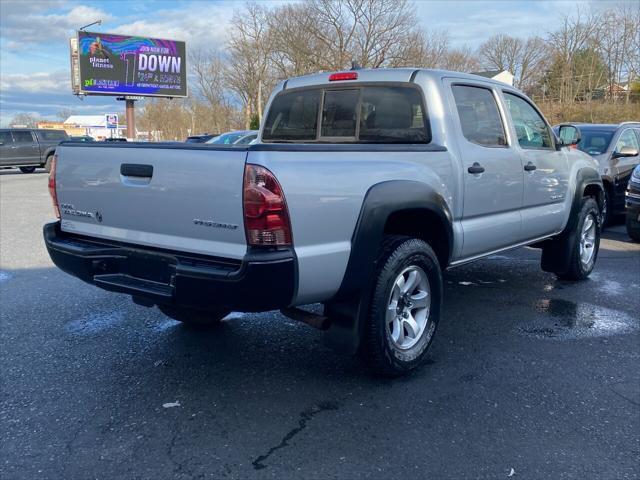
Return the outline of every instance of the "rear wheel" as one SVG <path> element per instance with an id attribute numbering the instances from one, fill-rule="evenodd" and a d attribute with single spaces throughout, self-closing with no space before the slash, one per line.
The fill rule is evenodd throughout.
<path id="1" fill-rule="evenodd" d="M 36 167 L 34 166 L 29 166 L 27 167 L 19 167 L 21 172 L 24 173 L 28 174 L 33 173 L 36 169 Z"/>
<path id="2" fill-rule="evenodd" d="M 51 166 L 53 159 L 53 154 L 51 154 L 47 156 L 44 168 L 49 174 L 51 170 Z"/>
<path id="3" fill-rule="evenodd" d="M 171 318 L 189 325 L 196 325 L 200 326 L 213 325 L 220 323 L 231 311 L 226 309 L 206 310 L 207 311 L 178 307 L 158 305 L 158 307 L 162 313 Z"/>
<path id="4" fill-rule="evenodd" d="M 366 322 L 362 345 L 361 354 L 367 365 L 377 373 L 390 376 L 397 376 L 405 373 L 420 365 L 424 360 L 435 333 L 439 318 L 442 289 L 442 276 L 436 255 L 427 243 L 419 239 L 396 236 L 391 236 L 386 238 L 379 254 L 376 274 L 371 303 Z"/>
<path id="5" fill-rule="evenodd" d="M 635 211 L 628 210 L 626 214 L 626 229 L 628 234 L 631 239 L 637 242 L 640 242 L 640 210 L 633 210 Z"/>

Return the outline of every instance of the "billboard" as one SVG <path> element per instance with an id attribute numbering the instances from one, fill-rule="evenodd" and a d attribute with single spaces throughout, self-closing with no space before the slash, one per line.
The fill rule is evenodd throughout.
<path id="1" fill-rule="evenodd" d="M 79 70 L 79 82 L 75 82 L 74 61 L 74 48 L 73 41 L 71 46 L 72 70 L 72 84 L 75 88 L 74 93 L 83 94 L 153 96 L 172 97 L 187 97 L 185 42 L 124 35 L 79 31 L 77 39 L 77 70 Z"/>

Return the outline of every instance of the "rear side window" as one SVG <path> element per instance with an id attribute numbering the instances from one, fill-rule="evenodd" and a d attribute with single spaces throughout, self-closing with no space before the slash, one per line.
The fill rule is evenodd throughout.
<path id="1" fill-rule="evenodd" d="M 506 138 L 504 128 L 493 92 L 489 89 L 480 87 L 461 85 L 454 85 L 452 88 L 463 136 L 471 142 L 486 147 L 506 147 Z"/>
<path id="2" fill-rule="evenodd" d="M 263 141 L 280 142 L 294 141 L 311 142 L 372 143 L 428 143 L 431 139 L 426 112 L 424 108 L 421 94 L 417 88 L 397 86 L 362 86 L 342 89 L 332 88 L 323 89 L 319 88 L 281 93 L 272 102 L 262 135 Z"/>
<path id="3" fill-rule="evenodd" d="M 37 133 L 43 140 L 48 141 L 58 141 L 65 140 L 68 138 L 65 131 L 55 130 L 41 130 Z"/>
<path id="4" fill-rule="evenodd" d="M 11 132 L 7 131 L 0 131 L 0 142 L 2 142 L 2 144 L 9 144 L 13 143 L 13 138 L 12 140 Z"/>
<path id="5" fill-rule="evenodd" d="M 29 131 L 13 131 L 12 134 L 15 142 L 18 143 L 30 143 L 34 142 L 34 139 L 31 132 Z"/>
<path id="6" fill-rule="evenodd" d="M 359 137 L 361 141 L 381 143 L 428 143 L 431 139 L 427 124 L 426 112 L 424 111 L 421 96 L 418 90 L 414 88 L 398 87 L 372 87 L 363 89 L 362 96 Z"/>
<path id="7" fill-rule="evenodd" d="M 302 91 L 288 92 L 278 95 L 274 100 L 270 108 L 263 132 L 262 140 L 281 141 L 302 141 L 315 140 L 317 136 L 317 129 L 318 111 L 321 95 L 321 90 L 304 90 Z"/>
<path id="8" fill-rule="evenodd" d="M 520 147 L 527 149 L 549 149 L 553 148 L 550 129 L 542 117 L 529 102 L 518 96 L 505 92 L 505 98 L 516 132 Z"/>

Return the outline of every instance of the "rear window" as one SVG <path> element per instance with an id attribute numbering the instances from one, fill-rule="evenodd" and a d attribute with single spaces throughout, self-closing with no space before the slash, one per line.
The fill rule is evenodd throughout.
<path id="1" fill-rule="evenodd" d="M 38 134 L 42 140 L 49 141 L 55 141 L 64 140 L 68 138 L 68 137 L 65 131 L 57 130 L 39 130 Z"/>
<path id="2" fill-rule="evenodd" d="M 390 86 L 364 86 L 353 88 L 320 88 L 283 92 L 276 97 L 271 105 L 262 136 L 264 142 L 306 142 L 361 143 L 427 143 L 431 140 L 426 113 L 419 90 L 414 87 Z"/>

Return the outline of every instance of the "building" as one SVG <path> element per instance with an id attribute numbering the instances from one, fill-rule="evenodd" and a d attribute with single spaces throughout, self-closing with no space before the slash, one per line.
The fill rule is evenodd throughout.
<path id="1" fill-rule="evenodd" d="M 493 70 L 489 71 L 473 72 L 473 74 L 499 81 L 509 85 L 513 86 L 514 80 L 514 75 L 510 72 L 506 70 Z"/>
<path id="2" fill-rule="evenodd" d="M 69 124 L 65 124 L 64 122 L 48 121 L 41 121 L 36 123 L 36 127 L 39 129 L 54 130 L 63 130 L 70 136 L 81 136 L 86 134 L 85 129 L 81 127 L 75 125 Z"/>
<path id="3" fill-rule="evenodd" d="M 103 113 L 102 115 L 72 115 L 66 119 L 63 123 L 69 127 L 80 128 L 84 131 L 83 135 L 88 135 L 93 137 L 97 140 L 101 140 L 112 137 L 126 137 L 126 125 L 118 124 L 118 127 L 113 129 L 107 128 L 106 117 Z"/>

